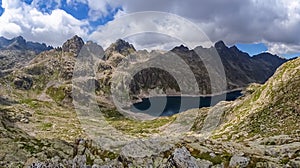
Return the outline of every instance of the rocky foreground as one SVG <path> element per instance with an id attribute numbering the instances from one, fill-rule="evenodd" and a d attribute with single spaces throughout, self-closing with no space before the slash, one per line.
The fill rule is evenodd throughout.
<path id="1" fill-rule="evenodd" d="M 29 65 L 15 70 L 1 78 L 0 93 L 0 167 L 134 167 L 173 167 L 177 168 L 196 167 L 300 167 L 300 101 L 299 97 L 300 87 L 300 58 L 289 61 L 282 65 L 265 84 L 252 84 L 246 89 L 243 97 L 231 102 L 221 102 L 215 106 L 210 108 L 193 109 L 170 117 L 161 117 L 153 120 L 141 121 L 125 116 L 117 111 L 109 98 L 109 81 L 112 65 L 118 62 L 118 58 L 135 51 L 132 47 L 124 49 L 113 46 L 106 52 L 105 59 L 99 62 L 100 79 L 96 82 L 96 103 L 92 106 L 97 113 L 83 115 L 82 111 L 88 112 L 88 109 L 75 109 L 74 104 L 79 103 L 72 99 L 72 82 L 75 60 L 78 53 L 78 48 L 83 46 L 83 42 L 79 37 L 75 37 L 59 48 L 44 52 L 32 59 Z M 128 44 L 119 41 L 124 47 Z M 114 54 L 110 55 L 110 49 Z M 119 51 L 116 55 L 115 50 Z"/>

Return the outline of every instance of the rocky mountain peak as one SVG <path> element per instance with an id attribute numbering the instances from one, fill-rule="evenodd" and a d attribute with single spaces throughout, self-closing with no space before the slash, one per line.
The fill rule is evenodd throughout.
<path id="1" fill-rule="evenodd" d="M 18 49 L 22 50 L 26 49 L 26 40 L 21 36 L 20 36 L 13 38 L 11 41 L 11 43 L 8 47 L 8 49 Z"/>
<path id="2" fill-rule="evenodd" d="M 219 41 L 215 43 L 215 48 L 218 50 L 227 49 L 228 48 L 223 41 Z"/>
<path id="3" fill-rule="evenodd" d="M 115 43 L 113 43 L 107 48 L 105 52 L 105 56 L 104 59 L 108 60 L 110 56 L 111 57 L 114 52 L 120 53 L 121 54 L 125 56 L 127 56 L 132 53 L 136 51 L 136 50 L 133 45 L 122 39 L 118 39 Z"/>
<path id="4" fill-rule="evenodd" d="M 171 51 L 172 51 L 175 52 L 173 51 L 178 52 L 184 52 L 182 53 L 190 51 L 189 48 L 183 45 L 179 45 L 181 46 L 178 46 L 172 49 Z"/>
<path id="5" fill-rule="evenodd" d="M 136 50 L 133 45 L 122 39 L 118 39 L 116 42 L 111 45 L 114 50 L 122 54 L 122 52 L 126 51 L 127 50 L 131 50 L 136 51 Z"/>
<path id="6" fill-rule="evenodd" d="M 77 56 L 81 49 L 84 44 L 84 42 L 81 37 L 80 37 L 76 35 L 74 36 L 70 39 L 65 42 L 62 47 L 62 49 L 64 52 L 68 52 L 72 53 L 76 56 Z"/>
<path id="7" fill-rule="evenodd" d="M 16 37 L 11 40 L 23 43 L 27 42 L 26 41 L 22 36 L 18 36 Z"/>
<path id="8" fill-rule="evenodd" d="M 229 48 L 233 51 L 239 52 L 240 50 L 237 48 L 238 47 L 234 45 Z"/>

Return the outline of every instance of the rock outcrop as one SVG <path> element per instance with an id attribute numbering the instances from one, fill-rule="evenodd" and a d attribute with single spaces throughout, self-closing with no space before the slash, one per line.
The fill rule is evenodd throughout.
<path id="1" fill-rule="evenodd" d="M 14 80 L 13 82 L 16 88 L 19 89 L 29 90 L 32 86 L 33 85 L 33 81 L 31 77 L 27 76 L 22 76 L 24 77 L 19 77 L 15 79 Z"/>
<path id="2" fill-rule="evenodd" d="M 112 44 L 106 49 L 104 57 L 104 60 L 109 60 L 114 54 L 118 53 L 126 57 L 127 56 L 131 54 L 136 51 L 136 50 L 132 44 L 130 44 L 127 42 L 121 39 L 119 39 L 114 43 Z"/>
<path id="3" fill-rule="evenodd" d="M 75 57 L 76 56 L 79 54 L 79 53 L 81 49 L 84 44 L 84 42 L 81 38 L 76 35 L 74 36 L 70 39 L 65 42 L 62 46 L 62 51 L 65 52 L 73 53 Z"/>
<path id="4" fill-rule="evenodd" d="M 229 167 L 235 167 L 246 168 L 248 166 L 250 159 L 246 157 L 235 155 L 233 156 L 232 156 L 230 160 Z"/>
<path id="5" fill-rule="evenodd" d="M 172 161 L 175 167 L 182 168 L 187 168 L 185 167 L 194 168 L 198 168 L 197 162 L 195 158 L 191 156 L 190 152 L 184 147 L 176 149 L 175 150 L 173 154 Z"/>

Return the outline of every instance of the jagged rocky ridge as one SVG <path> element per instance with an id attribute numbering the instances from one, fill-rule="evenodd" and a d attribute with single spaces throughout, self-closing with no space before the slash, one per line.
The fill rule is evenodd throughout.
<path id="1" fill-rule="evenodd" d="M 34 42 L 27 41 L 21 36 L 16 37 L 11 39 L 7 39 L 3 37 L 0 37 L 0 77 L 7 75 L 11 72 L 12 72 L 14 68 L 20 68 L 26 65 L 38 54 L 44 51 L 50 50 L 54 48 L 53 47 L 42 44 Z"/>
<path id="2" fill-rule="evenodd" d="M 19 36 L 11 39 L 7 39 L 4 37 L 0 37 L 0 50 L 19 50 L 23 51 L 26 50 L 33 51 L 37 53 L 43 52 L 44 51 L 53 49 L 53 47 L 49 46 L 48 46 L 44 43 L 41 44 L 36 42 L 27 41 L 21 36 Z"/>
<path id="3" fill-rule="evenodd" d="M 104 64 L 112 71 L 121 61 L 121 60 L 130 55 L 130 61 L 134 63 L 140 61 L 145 64 L 150 64 L 160 62 L 162 63 L 156 67 L 145 68 L 133 76 L 135 78 L 131 81 L 130 88 L 132 94 L 143 97 L 153 90 L 159 90 L 160 93 L 175 94 L 179 94 L 183 92 L 179 88 L 178 81 L 173 77 L 176 73 L 180 76 L 187 76 L 189 75 L 183 64 L 187 64 L 196 80 L 200 90 L 196 93 L 195 90 L 183 94 L 210 94 L 215 93 L 215 89 L 220 92 L 226 90 L 231 90 L 244 87 L 251 83 L 264 83 L 275 71 L 281 64 L 287 61 L 287 60 L 268 53 L 264 53 L 256 56 L 250 57 L 247 53 L 243 53 L 234 46 L 229 48 L 221 41 L 216 43 L 214 47 L 208 48 L 196 47 L 195 49 L 191 50 L 183 46 L 176 47 L 170 51 L 166 52 L 153 51 L 149 53 L 145 51 L 138 51 L 136 52 L 133 46 L 119 40 L 108 49 L 104 53 L 110 57 L 106 56 Z M 223 88 L 218 88 L 218 86 L 213 86 L 211 83 L 222 79 L 222 75 L 227 82 L 227 87 Z M 126 52 L 121 52 L 117 49 L 112 52 L 113 46 L 119 46 L 114 48 L 128 48 Z M 213 64 L 215 60 L 204 60 L 214 58 L 219 57 L 221 61 L 221 64 Z M 212 81 L 209 75 L 208 70 L 214 75 L 216 81 Z M 179 63 L 174 57 L 179 57 L 183 62 Z M 132 65 L 132 69 L 137 68 L 136 64 Z M 222 68 L 224 68 L 225 74 L 221 73 Z M 183 87 L 192 87 L 187 84 Z M 118 86 L 122 88 L 127 86 Z M 145 57 L 148 58 L 145 62 Z M 185 81 L 188 83 L 192 81 Z"/>
<path id="4" fill-rule="evenodd" d="M 130 63 L 138 62 L 141 65 L 156 62 L 160 62 L 168 69 L 154 68 L 156 67 L 145 68 L 135 74 L 129 86 L 119 83 L 117 87 L 129 87 L 132 97 L 140 97 L 147 96 L 153 90 L 158 90 L 157 94 L 161 93 L 174 94 L 211 94 L 216 90 L 220 92 L 245 87 L 251 83 L 263 83 L 273 74 L 278 66 L 288 60 L 266 53 L 251 57 L 247 54 L 240 51 L 234 46 L 229 48 L 221 41 L 216 43 L 215 47 L 209 48 L 196 47 L 193 51 L 183 46 L 176 47 L 170 51 L 166 52 L 152 51 L 153 52 L 141 51 L 136 51 L 132 45 L 123 40 L 119 40 L 104 51 L 102 58 L 95 62 L 98 66 L 98 77 L 97 82 L 101 88 L 99 88 L 99 92 L 105 92 L 109 95 L 109 89 L 111 82 L 112 74 L 119 70 L 120 63 L 129 62 L 129 66 L 132 70 L 138 65 Z M 181 74 L 176 76 L 190 76 L 184 66 L 188 66 L 192 72 L 192 77 L 195 77 L 197 83 L 199 88 L 198 92 L 192 89 L 185 93 L 179 89 L 178 83 L 171 72 Z M 83 40 L 79 36 L 75 36 L 62 45 L 62 52 L 67 53 L 72 53 L 76 56 L 84 44 Z M 57 59 L 56 63 L 63 68 L 67 69 L 71 72 L 64 72 L 64 70 L 59 71 L 63 73 L 68 73 L 68 79 L 71 79 L 74 66 L 75 66 L 75 58 L 70 57 L 68 63 Z M 222 65 L 212 65 L 207 63 L 213 63 L 213 61 L 205 61 L 202 59 L 210 59 L 208 55 L 217 55 L 220 59 Z M 218 88 L 218 84 L 213 86 L 212 83 L 223 77 L 228 86 L 224 88 Z M 177 62 L 178 65 L 167 65 L 174 56 L 179 57 L 183 62 Z M 184 82 L 186 88 L 192 88 L 189 83 L 194 82 L 189 80 Z M 207 70 L 214 74 L 215 79 L 213 82 Z M 55 66 L 43 65 L 42 66 L 51 68 L 58 68 Z M 226 74 L 220 73 L 223 67 Z M 57 54 L 53 51 L 48 54 Z M 55 52 L 61 52 L 58 48 Z M 62 59 L 68 58 L 64 56 Z M 224 66 L 222 67 L 214 67 L 216 66 Z M 36 60 L 40 59 L 37 56 Z M 33 63 L 38 61 L 33 60 Z M 29 65 L 32 67 L 35 65 Z"/>
<path id="5" fill-rule="evenodd" d="M 212 108 L 195 109 L 170 117 L 165 117 L 143 122 L 128 118 L 116 111 L 111 102 L 106 96 L 110 94 L 110 80 L 111 74 L 121 60 L 132 53 L 139 59 L 148 54 L 166 54 L 156 51 L 150 53 L 143 51 L 135 51 L 134 47 L 125 42 L 118 42 L 127 47 L 119 47 L 115 43 L 109 53 L 105 51 L 106 60 L 98 60 L 97 77 L 94 81 L 96 85 L 96 99 L 103 117 L 82 120 L 73 107 L 72 98 L 72 78 L 78 52 L 74 46 L 82 46 L 81 40 L 76 37 L 65 43 L 65 52 L 59 49 L 43 52 L 33 59 L 29 65 L 14 71 L 5 77 L 1 78 L 1 136 L 1 166 L 10 167 L 37 165 L 67 166 L 92 165 L 100 167 L 110 166 L 119 167 L 140 167 L 151 165 L 158 167 L 191 167 L 239 167 L 295 167 L 299 166 L 299 139 L 297 129 L 299 103 L 297 97 L 297 92 L 291 92 L 299 88 L 299 59 L 286 62 L 265 85 L 251 85 L 247 90 L 246 96 L 234 102 L 223 102 Z M 206 115 L 224 112 L 216 130 L 209 135 L 205 134 L 210 128 L 206 121 Z M 288 111 L 291 117 L 275 118 Z M 279 126 L 274 127 L 267 121 L 271 122 L 278 119 Z M 272 117 L 259 120 L 264 112 Z M 181 46 L 180 52 L 192 52 Z M 78 138 L 93 139 L 92 143 L 88 140 L 74 140 Z M 290 128 L 291 132 L 286 132 L 285 128 Z M 273 93 L 275 99 L 269 99 Z M 282 106 L 278 106 L 272 102 L 277 102 Z M 265 134 L 264 130 L 268 130 L 269 134 Z M 17 137 L 25 137 L 13 141 Z M 237 132 L 241 126 L 242 132 Z M 274 106 L 275 113 L 271 113 Z M 19 155 L 14 155 L 17 151 Z M 254 59 L 262 59 L 258 57 Z M 104 123 L 108 123 L 110 127 Z"/>

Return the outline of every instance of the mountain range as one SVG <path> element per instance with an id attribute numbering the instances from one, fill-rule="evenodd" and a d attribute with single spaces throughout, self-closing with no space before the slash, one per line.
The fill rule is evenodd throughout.
<path id="1" fill-rule="evenodd" d="M 37 54 L 35 49 L 19 47 L 19 41 L 9 48 L 5 41 L 0 43 L 8 54 L 4 53 L 5 59 L 1 58 L 2 67 L 0 81 L 0 167 L 22 167 L 47 166 L 82 167 L 86 166 L 103 167 L 272 167 L 300 167 L 299 121 L 300 107 L 299 101 L 300 75 L 299 58 L 288 60 L 268 53 L 264 53 L 251 57 L 246 53 L 242 52 L 235 47 L 228 47 L 221 41 L 217 42 L 213 47 L 209 48 L 198 47 L 190 49 L 182 45 L 174 48 L 169 51 L 137 51 L 133 45 L 123 40 L 118 40 L 105 50 L 100 46 L 92 42 L 85 43 L 80 37 L 74 36 L 60 47 L 53 49 L 48 48 Z M 179 73 L 185 76 L 185 70 L 179 63 L 185 63 L 192 71 L 199 88 L 199 92 L 190 92 L 196 95 L 201 94 L 211 94 L 215 90 L 225 89 L 224 91 L 243 88 L 244 95 L 236 100 L 228 102 L 222 101 L 215 106 L 207 108 L 193 109 L 171 116 L 161 117 L 151 120 L 141 121 L 127 116 L 117 110 L 111 97 L 111 87 L 121 88 L 128 87 L 131 93 L 131 99 L 137 99 L 162 93 L 173 94 L 181 93 L 179 85 L 169 72 Z M 185 61 L 167 65 L 168 71 L 161 68 L 146 68 L 135 74 L 129 84 L 116 80 L 112 80 L 115 74 L 125 76 L 127 72 L 122 70 L 139 68 L 144 63 L 164 63 L 172 61 L 172 56 L 176 56 Z M 216 53 L 220 57 L 225 74 L 227 88 L 212 88 L 217 86 L 212 86 L 208 70 L 212 70 L 215 77 L 222 77 L 222 73 L 219 68 L 207 63 L 216 61 L 210 60 Z M 77 88 L 76 82 L 85 86 L 90 83 L 94 84 L 95 94 L 91 97 L 90 87 Z M 78 63 L 78 59 L 90 60 L 95 67 Z M 16 53 L 31 53 L 29 58 L 25 56 L 19 58 Z M 82 78 L 82 74 L 89 74 L 91 69 L 95 70 L 89 78 Z M 86 52 L 93 57 L 82 57 L 82 51 Z M 77 94 L 88 93 L 80 99 L 76 99 Z M 7 62 L 22 62 L 17 65 L 8 65 Z M 189 79 L 182 85 L 190 86 Z M 98 53 L 104 54 L 99 58 Z"/>
<path id="2" fill-rule="evenodd" d="M 1 59 L 0 66 L 0 77 L 8 74 L 13 71 L 14 68 L 19 68 L 25 65 L 31 61 L 36 55 L 44 51 L 45 51 L 53 49 L 53 47 L 42 44 L 35 42 L 26 41 L 21 35 L 17 37 L 11 39 L 7 39 L 3 37 L 0 37 L 0 61 Z"/>
<path id="3" fill-rule="evenodd" d="M 33 51 L 37 53 L 41 53 L 40 52 L 53 49 L 53 47 L 49 46 L 48 46 L 44 43 L 41 44 L 37 42 L 26 41 L 22 36 L 19 36 L 11 39 L 7 39 L 4 37 L 0 37 L 0 50 L 26 50 Z"/>
<path id="4" fill-rule="evenodd" d="M 156 95 L 163 93 L 171 95 L 176 94 L 186 94 L 197 95 L 214 94 L 220 92 L 243 88 L 252 83 L 264 83 L 275 71 L 280 65 L 288 60 L 268 53 L 264 53 L 251 57 L 246 53 L 242 52 L 235 47 L 228 47 L 221 41 L 217 42 L 214 47 L 208 48 L 204 48 L 200 46 L 193 49 L 189 49 L 183 45 L 176 47 L 169 51 L 154 51 L 148 52 L 144 50 L 136 51 L 133 45 L 123 40 L 119 39 L 105 50 L 102 57 L 95 62 L 98 67 L 96 83 L 98 83 L 98 93 L 102 92 L 107 96 L 110 92 L 112 73 L 116 74 L 121 69 L 121 76 L 123 76 L 124 70 L 120 63 L 128 61 L 132 58 L 141 66 L 159 62 L 163 64 L 156 67 L 143 68 L 133 76 L 130 85 L 120 82 L 116 84 L 116 88 L 126 88 L 130 91 L 131 99 L 138 99 L 149 96 L 150 93 Z M 59 76 L 66 80 L 71 80 L 76 62 L 76 58 L 84 44 L 83 40 L 79 36 L 74 36 L 63 44 L 61 48 L 51 49 L 47 47 L 48 52 L 41 53 L 38 57 L 31 56 L 26 59 L 17 59 L 11 55 L 3 64 L 10 65 L 8 61 L 14 64 L 21 63 L 25 65 L 29 62 L 31 64 L 20 69 L 21 74 L 15 74 L 16 80 L 17 88 L 22 88 L 22 83 L 27 83 L 28 78 L 40 78 L 40 74 L 50 74 L 56 72 Z M 193 88 L 194 83 L 189 79 L 183 78 L 190 75 L 185 66 L 181 65 L 187 65 L 190 69 L 197 83 L 197 88 Z M 183 80 L 183 86 L 179 86 L 174 77 L 169 73 L 173 73 Z M 71 53 L 72 57 L 61 56 L 53 57 L 53 55 L 59 55 L 61 52 L 66 53 Z M 30 85 L 24 88 L 28 89 L 35 86 L 37 82 L 33 80 Z M 127 69 L 134 70 L 137 64 L 130 64 Z M 15 48 L 23 48 L 14 42 L 15 46 L 11 51 L 18 50 Z M 8 74 L 6 70 L 14 67 L 9 65 L 9 68 L 2 70 L 2 74 Z M 215 65 L 213 59 L 220 59 L 220 63 Z M 179 62 L 172 58 L 178 57 L 184 62 Z M 222 79 L 226 87 L 219 84 Z M 50 64 L 44 60 L 55 62 L 55 64 Z M 180 88 L 191 88 L 188 90 L 180 90 Z M 102 46 L 95 45 L 103 50 Z M 166 66 L 166 69 L 161 69 L 162 66 Z M 45 85 L 51 81 L 45 81 Z M 48 80 L 52 78 L 47 75 Z M 12 55 L 18 55 L 14 52 Z M 24 38 L 18 37 L 19 40 Z M 91 44 L 87 43 L 87 47 Z"/>

